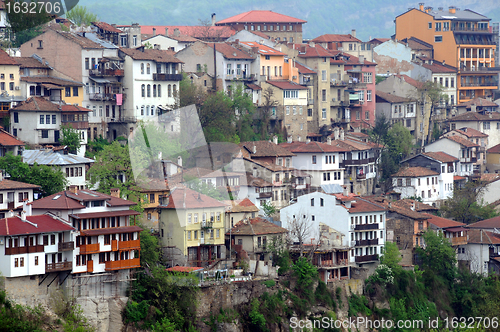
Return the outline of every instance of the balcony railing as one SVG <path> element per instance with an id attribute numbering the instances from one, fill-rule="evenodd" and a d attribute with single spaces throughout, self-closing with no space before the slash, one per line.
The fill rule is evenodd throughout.
<path id="1" fill-rule="evenodd" d="M 100 101 L 115 101 L 116 99 L 116 94 L 104 93 L 93 93 L 89 94 L 89 100 Z"/>
<path id="2" fill-rule="evenodd" d="M 358 263 L 363 262 L 378 261 L 378 255 L 365 255 L 361 256 L 356 256 L 355 258 L 355 262 Z"/>
<path id="3" fill-rule="evenodd" d="M 117 251 L 118 249 L 118 240 L 112 240 L 111 243 L 111 250 L 113 251 Z"/>
<path id="4" fill-rule="evenodd" d="M 212 229 L 213 227 L 213 222 L 202 221 L 201 225 L 201 229 L 205 230 Z"/>
<path id="5" fill-rule="evenodd" d="M 119 241 L 118 244 L 118 249 L 121 250 L 131 250 L 140 249 L 140 240 L 132 240 L 128 241 Z"/>
<path id="6" fill-rule="evenodd" d="M 100 244 L 98 243 L 96 243 L 94 244 L 81 245 L 80 248 L 80 254 L 86 254 L 99 253 L 100 251 Z"/>
<path id="7" fill-rule="evenodd" d="M 90 69 L 89 72 L 90 76 L 124 76 L 124 70 L 122 69 L 102 69 L 104 70 L 98 69 Z"/>
<path id="8" fill-rule="evenodd" d="M 28 253 L 44 252 L 44 246 L 42 245 L 36 245 L 32 246 L 17 247 L 9 248 L 5 248 L 5 255 L 25 254 Z"/>
<path id="9" fill-rule="evenodd" d="M 140 267 L 140 260 L 139 258 L 135 258 L 133 259 L 114 261 L 109 261 L 105 262 L 105 271 L 109 271 L 116 270 L 125 269 L 136 268 Z"/>
<path id="10" fill-rule="evenodd" d="M 467 243 L 467 238 L 466 236 L 463 236 L 459 237 L 455 237 L 451 238 L 452 247 L 453 246 L 462 245 L 466 245 Z"/>
<path id="11" fill-rule="evenodd" d="M 92 260 L 88 260 L 90 261 L 87 261 L 87 272 L 92 273 L 94 270 L 93 265 L 94 265 Z"/>
<path id="12" fill-rule="evenodd" d="M 45 271 L 46 273 L 51 272 L 64 271 L 68 270 L 72 270 L 72 262 L 70 261 L 68 262 L 50 263 L 46 263 L 45 267 Z"/>
<path id="13" fill-rule="evenodd" d="M 153 80 L 156 81 L 182 81 L 183 77 L 182 74 L 174 74 L 154 73 L 153 76 Z"/>
<path id="14" fill-rule="evenodd" d="M 358 179 L 366 179 L 366 174 L 359 174 L 355 177 Z"/>
<path id="15" fill-rule="evenodd" d="M 361 224 L 355 225 L 355 230 L 359 231 L 366 230 L 374 230 L 379 229 L 379 225 L 378 223 L 375 223 L 371 224 Z"/>
<path id="16" fill-rule="evenodd" d="M 115 123 L 136 123 L 137 121 L 137 117 L 116 117 L 112 118 L 106 118 L 107 123 L 108 122 Z"/>
<path id="17" fill-rule="evenodd" d="M 363 165 L 376 162 L 375 161 L 375 158 L 369 158 L 365 159 L 361 159 L 357 160 L 353 159 L 346 159 L 342 161 L 341 160 L 340 166 L 341 168 L 347 166 L 359 165 Z"/>
<path id="18" fill-rule="evenodd" d="M 376 245 L 380 244 L 378 243 L 378 239 L 369 239 L 367 240 L 360 240 L 356 241 L 356 246 L 363 246 Z"/>
<path id="19" fill-rule="evenodd" d="M 272 192 L 262 192 L 261 194 L 260 192 L 258 198 L 271 198 L 272 196 Z"/>
<path id="20" fill-rule="evenodd" d="M 58 251 L 60 252 L 65 251 L 69 251 L 74 249 L 74 242 L 72 241 L 70 242 L 59 242 L 58 245 Z"/>

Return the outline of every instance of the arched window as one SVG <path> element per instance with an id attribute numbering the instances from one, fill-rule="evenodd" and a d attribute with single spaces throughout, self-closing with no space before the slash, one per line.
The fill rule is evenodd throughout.
<path id="1" fill-rule="evenodd" d="M 153 86 L 153 97 L 156 97 L 157 94 L 156 85 L 155 83 Z"/>
<path id="2" fill-rule="evenodd" d="M 145 84 L 142 84 L 141 87 L 141 93 L 142 97 L 145 97 Z"/>
<path id="3" fill-rule="evenodd" d="M 158 89 L 157 94 L 158 92 L 158 97 L 161 97 L 161 84 L 158 84 Z"/>
<path id="4" fill-rule="evenodd" d="M 141 63 L 141 74 L 144 74 L 144 63 Z"/>
<path id="5" fill-rule="evenodd" d="M 172 97 L 171 86 L 169 83 L 168 88 L 168 97 Z"/>
<path id="6" fill-rule="evenodd" d="M 178 94 L 177 93 L 176 84 L 173 84 L 172 92 L 174 97 Z"/>
<path id="7" fill-rule="evenodd" d="M 153 104 L 151 107 L 151 114 L 153 117 L 154 113 L 155 107 Z"/>
<path id="8" fill-rule="evenodd" d="M 147 74 L 150 74 L 151 70 L 150 72 L 150 65 L 151 64 L 147 63 Z"/>
<path id="9" fill-rule="evenodd" d="M 144 105 L 142 105 L 141 108 L 141 114 L 143 117 L 144 113 Z"/>
<path id="10" fill-rule="evenodd" d="M 151 86 L 149 83 L 147 86 L 147 97 L 151 97 Z"/>
<path id="11" fill-rule="evenodd" d="M 150 107 L 148 104 L 146 107 L 146 115 L 148 116 L 149 115 L 149 111 Z"/>

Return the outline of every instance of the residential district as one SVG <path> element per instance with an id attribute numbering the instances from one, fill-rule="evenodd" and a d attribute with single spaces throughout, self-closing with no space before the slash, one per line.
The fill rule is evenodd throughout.
<path id="1" fill-rule="evenodd" d="M 20 156 L 27 165 L 47 165 L 63 172 L 66 189 L 49 195 L 37 184 L 14 181 L 6 169 L 0 176 L 0 270 L 7 293 L 20 298 L 57 286 L 65 289 L 73 296 L 124 296 L 140 265 L 142 230 L 159 238 L 165 269 L 198 274 L 201 287 L 216 275 L 228 282 L 277 277 L 277 265 L 273 264 L 272 249 L 282 242 L 295 257 L 308 254 L 324 282 L 365 278 L 374 272 L 387 241 L 397 243 L 405 269 L 419 263 L 416 248 L 426 246 L 423 235 L 428 229 L 443 235 L 454 248 L 459 266 L 484 276 L 500 273 L 500 216 L 468 223 L 440 216 L 440 209 L 460 189 L 481 182 L 483 195 L 474 203 L 497 209 L 500 202 L 500 105 L 498 56 L 499 24 L 474 11 L 454 7 L 434 8 L 421 4 L 395 17 L 395 34 L 389 38 L 358 39 L 354 28 L 350 34 L 325 34 L 306 41 L 301 34 L 305 20 L 266 10 L 254 10 L 220 20 L 213 13 L 209 25 L 178 26 L 120 25 L 93 21 L 90 26 L 78 26 L 59 16 L 44 26 L 39 35 L 17 47 L 0 50 L 0 115 L 4 126 L 0 131 L 0 156 Z M 122 184 L 132 180 L 140 195 L 132 196 L 120 186 L 99 191 L 99 183 L 89 183 L 89 173 L 101 162 L 88 154 L 94 141 L 118 141 L 127 148 L 152 123 L 158 131 L 148 141 L 164 135 L 169 140 L 187 140 L 182 123 L 189 107 L 180 108 L 183 81 L 207 94 L 223 93 L 231 99 L 239 88 L 255 107 L 254 119 L 267 119 L 262 140 L 231 143 L 203 142 L 167 156 L 153 152 L 149 166 L 118 170 L 112 175 Z M 373 139 L 380 124 L 404 129 L 410 136 L 410 152 L 400 152 L 394 174 L 382 178 L 384 152 L 389 149 L 387 141 Z M 76 152 L 61 143 L 67 126 L 81 138 Z M 199 125 L 196 112 L 189 115 L 189 121 Z M 228 194 L 214 196 L 200 188 Z M 5 6 L 0 6 L 3 23 L 6 13 Z"/>

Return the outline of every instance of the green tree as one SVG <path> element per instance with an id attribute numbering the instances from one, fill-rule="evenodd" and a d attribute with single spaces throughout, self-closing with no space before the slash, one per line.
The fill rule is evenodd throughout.
<path id="1" fill-rule="evenodd" d="M 81 145 L 81 138 L 79 132 L 68 125 L 63 125 L 65 126 L 61 126 L 61 137 L 60 141 L 61 145 L 63 145 L 67 146 L 69 153 L 71 153 L 76 154 Z"/>
<path id="2" fill-rule="evenodd" d="M 96 22 L 99 21 L 98 16 L 91 12 L 84 6 L 77 5 L 72 9 L 66 13 L 66 18 L 74 23 L 75 25 L 80 26 L 90 26 L 92 22 Z"/>
<path id="3" fill-rule="evenodd" d="M 398 248 L 395 242 L 385 242 L 385 247 L 383 248 L 382 255 L 380 258 L 380 263 L 386 265 L 394 271 L 400 270 L 402 266 L 398 265 L 401 260 L 402 259 Z"/>
<path id="4" fill-rule="evenodd" d="M 232 91 L 232 108 L 234 112 L 235 116 L 236 128 L 236 132 L 240 139 L 240 141 L 254 141 L 259 139 L 258 135 L 254 132 L 253 127 L 252 119 L 255 112 L 255 107 L 252 100 L 251 96 L 243 90 L 243 84 L 232 84 L 237 87 Z"/>
<path id="5" fill-rule="evenodd" d="M 385 144 L 390 126 L 390 125 L 386 118 L 384 113 L 376 118 L 375 126 L 368 132 L 369 137 L 370 141 L 371 141 L 379 146 Z M 384 162 L 383 164 L 384 159 L 380 157 L 384 150 L 380 148 L 381 149 L 375 149 L 375 160 L 377 169 L 386 169 Z M 372 190 L 372 194 L 375 194 L 375 190 L 377 182 L 378 182 L 378 178 L 375 178 Z M 382 177 L 381 180 L 386 180 L 386 178 Z"/>
<path id="6" fill-rule="evenodd" d="M 219 90 L 216 94 L 209 95 L 199 110 L 199 117 L 207 142 L 231 142 L 237 144 L 239 143 L 239 137 L 237 136 L 236 129 L 234 125 L 236 119 L 233 107 L 233 102 L 227 94 Z"/>
<path id="7" fill-rule="evenodd" d="M 274 99 L 274 88 L 269 87 L 262 91 L 263 104 L 260 109 L 261 113 L 261 118 L 260 129 L 261 139 L 263 140 L 267 139 L 268 135 L 268 130 L 269 124 L 272 114 L 273 108 L 277 107 L 279 103 L 278 101 Z"/>
<path id="8" fill-rule="evenodd" d="M 161 249 L 157 237 L 150 233 L 151 232 L 141 225 L 145 229 L 140 233 L 141 251 L 140 260 L 143 267 L 148 265 L 150 267 L 154 267 L 159 263 L 160 259 L 160 251 Z"/>
<path id="9" fill-rule="evenodd" d="M 429 128 L 433 128 L 433 119 L 436 107 L 438 107 L 440 103 L 448 101 L 448 95 L 444 93 L 444 87 L 440 84 L 436 82 L 430 81 L 426 81 L 421 84 L 417 91 L 421 104 L 430 103 L 430 115 L 428 121 L 428 126 L 429 130 L 427 140 L 430 141 L 432 137 L 432 130 Z"/>
<path id="10" fill-rule="evenodd" d="M 95 139 L 89 142 L 88 143 L 86 153 L 86 157 L 89 158 L 94 158 L 94 156 L 103 150 L 105 146 L 109 145 L 110 143 L 100 135 L 98 138 L 93 138 Z"/>
<path id="11" fill-rule="evenodd" d="M 272 203 L 268 203 L 267 201 L 262 205 L 262 209 L 266 217 L 271 217 L 275 212 L 276 214 L 277 210 Z"/>
<path id="12" fill-rule="evenodd" d="M 41 186 L 44 195 L 50 195 L 56 193 L 65 189 L 67 182 L 65 176 L 59 167 L 52 167 L 45 165 L 34 164 L 33 166 L 29 166 L 28 164 L 23 162 L 21 156 L 15 156 L 11 153 L 9 153 L 5 156 L 0 158 L 0 168 L 10 175 L 10 179 L 16 181 L 33 184 Z"/>
<path id="13" fill-rule="evenodd" d="M 418 247 L 416 251 L 422 267 L 428 279 L 432 279 L 435 277 L 440 277 L 449 286 L 451 286 L 454 280 L 457 271 L 456 266 L 456 253 L 449 240 L 445 238 L 441 232 L 437 233 L 433 231 L 429 230 L 424 233 L 423 238 L 425 244 L 425 248 Z"/>
<path id="14" fill-rule="evenodd" d="M 199 111 L 208 96 L 201 87 L 195 84 L 190 81 L 185 73 L 183 73 L 183 80 L 179 84 L 179 104 L 178 102 L 179 107 L 183 107 L 195 104 Z"/>

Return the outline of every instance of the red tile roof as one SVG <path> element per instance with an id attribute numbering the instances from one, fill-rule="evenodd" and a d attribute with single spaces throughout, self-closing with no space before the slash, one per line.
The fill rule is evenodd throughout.
<path id="1" fill-rule="evenodd" d="M 456 106 L 459 107 L 464 107 L 469 108 L 473 105 L 477 106 L 496 107 L 500 106 L 499 105 L 493 102 L 486 99 L 480 98 L 479 97 L 474 99 L 461 103 Z"/>
<path id="2" fill-rule="evenodd" d="M 499 228 L 500 230 L 500 216 L 484 220 L 474 223 L 468 225 L 468 228 L 487 229 Z"/>
<path id="3" fill-rule="evenodd" d="M 228 210 L 233 213 L 248 212 L 258 212 L 259 208 L 254 205 L 248 198 L 244 198 L 246 199 L 240 200 L 225 201 L 228 207 Z"/>
<path id="4" fill-rule="evenodd" d="M 122 33 L 122 31 L 105 22 L 92 22 L 93 25 L 105 31 L 115 33 Z"/>
<path id="5" fill-rule="evenodd" d="M 459 159 L 444 152 L 424 152 L 426 153 L 421 153 L 424 155 L 444 163 L 454 162 L 459 161 Z"/>
<path id="6" fill-rule="evenodd" d="M 267 157 L 290 157 L 296 155 L 281 146 L 268 141 L 253 141 L 251 142 L 244 142 L 239 144 L 239 146 L 245 149 L 249 154 L 250 158 Z M 254 145 L 255 147 L 255 154 L 254 151 Z"/>
<path id="7" fill-rule="evenodd" d="M 32 216 L 26 216 L 26 220 L 30 222 L 25 222 L 18 216 L 0 219 L 0 235 L 4 236 L 15 235 L 38 234 L 45 233 L 69 231 L 74 230 L 72 226 L 52 217 L 48 215 L 34 215 Z"/>
<path id="8" fill-rule="evenodd" d="M 288 233 L 288 230 L 264 219 L 260 217 L 258 217 L 248 220 L 242 220 L 235 224 L 231 231 L 226 233 L 228 235 L 230 234 L 234 236 L 249 235 L 249 236 L 258 235 L 275 234 L 279 234 Z"/>
<path id="9" fill-rule="evenodd" d="M 240 44 L 247 46 L 251 48 L 255 47 L 258 48 L 258 53 L 262 55 L 284 56 L 286 55 L 286 54 L 272 48 L 268 46 L 255 42 L 250 42 L 240 41 Z"/>
<path id="10" fill-rule="evenodd" d="M 397 173 L 392 175 L 394 177 L 417 177 L 430 176 L 439 175 L 439 173 L 424 167 L 405 167 L 400 169 Z"/>
<path id="11" fill-rule="evenodd" d="M 467 232 L 468 238 L 467 243 L 474 244 L 488 244 L 486 245 L 495 244 L 500 244 L 500 240 L 499 235 L 482 229 L 471 229 Z"/>
<path id="12" fill-rule="evenodd" d="M 494 146 L 487 150 L 487 153 L 500 153 L 500 144 L 498 144 Z"/>
<path id="13" fill-rule="evenodd" d="M 205 195 L 197 192 L 191 189 L 183 187 L 177 187 L 171 191 L 171 193 L 168 199 L 168 204 L 161 208 L 172 209 L 193 209 L 204 208 L 221 207 L 225 207 L 225 204 L 215 199 Z"/>
<path id="14" fill-rule="evenodd" d="M 49 101 L 42 97 L 30 97 L 30 98 L 22 102 L 10 110 L 19 111 L 37 111 L 56 112 L 60 112 L 59 106 Z"/>
<path id="15" fill-rule="evenodd" d="M 83 235 L 90 236 L 94 236 L 112 234 L 119 234 L 135 232 L 140 232 L 144 229 L 138 226 L 132 225 L 130 226 L 115 227 L 103 228 L 93 229 L 81 230 L 81 234 Z"/>
<path id="16" fill-rule="evenodd" d="M 50 67 L 44 64 L 36 59 L 32 57 L 14 57 L 13 59 L 19 64 L 21 69 L 24 68 L 33 68 L 50 69 Z"/>
<path id="17" fill-rule="evenodd" d="M 348 208 L 349 213 L 355 213 L 372 212 L 385 211 L 385 208 L 382 206 L 368 201 L 361 198 L 362 197 L 357 197 L 356 199 L 351 202 L 351 208 Z"/>
<path id="18" fill-rule="evenodd" d="M 50 84 L 62 87 L 71 86 L 83 86 L 83 83 L 75 81 L 48 76 L 23 76 L 25 77 L 21 77 L 21 81 L 23 81 L 31 83 Z"/>
<path id="19" fill-rule="evenodd" d="M 215 43 L 215 45 L 216 51 L 220 52 L 226 59 L 232 59 L 253 60 L 254 58 L 249 54 L 235 47 L 228 43 Z M 206 45 L 212 48 L 213 48 L 214 43 L 207 43 Z"/>
<path id="20" fill-rule="evenodd" d="M 276 87 L 282 90 L 307 90 L 308 88 L 291 81 L 280 81 L 275 80 L 271 81 L 267 81 L 265 82 Z"/>
<path id="21" fill-rule="evenodd" d="M 68 104 L 60 106 L 62 107 L 62 112 L 66 112 L 68 113 L 72 112 L 77 113 L 83 113 L 81 112 L 87 113 L 92 111 L 92 110 L 85 108 L 81 106 L 75 105 L 67 105 Z"/>
<path id="22" fill-rule="evenodd" d="M 182 61 L 176 58 L 170 51 L 153 49 L 146 49 L 145 47 L 143 52 L 141 49 L 120 48 L 120 52 L 122 52 L 130 57 L 135 60 L 146 60 L 158 62 L 163 63 L 182 63 Z"/>
<path id="23" fill-rule="evenodd" d="M 14 58 L 9 56 L 8 53 L 1 49 L 0 50 L 0 65 L 12 65 L 17 66 L 19 65 L 15 60 Z"/>
<path id="24" fill-rule="evenodd" d="M 282 143 L 278 145 L 294 153 L 323 153 L 340 152 L 351 151 L 344 148 L 333 145 L 330 145 L 326 143 L 316 142 L 317 141 L 312 141 L 308 143 L 304 142 Z"/>
<path id="25" fill-rule="evenodd" d="M 417 88 L 421 88 L 423 87 L 423 83 L 412 78 L 406 75 L 401 75 L 397 74 L 399 75 L 393 75 L 396 77 Z"/>
<path id="26" fill-rule="evenodd" d="M 78 190 L 76 195 L 70 191 L 63 191 L 32 202 L 32 209 L 67 210 L 86 208 L 80 202 L 103 200 L 112 207 L 117 206 L 131 206 L 137 204 L 134 202 L 115 197 L 95 191 L 90 190 Z"/>
<path id="27" fill-rule="evenodd" d="M 446 138 L 455 142 L 463 146 L 468 147 L 479 147 L 479 145 L 461 137 L 457 136 L 448 136 L 444 138 Z"/>
<path id="28" fill-rule="evenodd" d="M 318 44 L 313 45 L 315 46 L 311 46 L 308 44 L 289 44 L 291 48 L 294 48 L 299 51 L 298 56 L 299 57 L 304 58 L 329 57 L 333 57 L 338 52 L 330 52 Z"/>
<path id="29" fill-rule="evenodd" d="M 133 210 L 120 210 L 116 211 L 106 211 L 100 212 L 86 213 L 70 214 L 71 217 L 75 219 L 83 219 L 96 218 L 100 218 L 118 216 L 140 215 L 140 213 Z"/>
<path id="30" fill-rule="evenodd" d="M 472 128 L 464 127 L 465 128 L 456 129 L 449 132 L 453 132 L 455 131 L 469 138 L 485 138 L 489 136 L 477 130 Z"/>
<path id="31" fill-rule="evenodd" d="M 220 21 L 216 22 L 216 25 L 222 25 L 238 23 L 306 23 L 307 21 L 300 19 L 281 14 L 268 10 L 254 10 L 243 13 L 224 19 Z"/>
<path id="32" fill-rule="evenodd" d="M 106 48 L 104 46 L 89 39 L 80 35 L 74 33 L 63 31 L 55 31 L 56 33 L 78 45 L 84 49 L 102 49 Z"/>
<path id="33" fill-rule="evenodd" d="M 295 67 L 298 69 L 299 73 L 304 74 L 317 74 L 316 71 L 315 71 L 308 67 L 304 65 L 297 61 L 295 61 Z"/>
<path id="34" fill-rule="evenodd" d="M 25 144 L 24 142 L 17 139 L 11 134 L 6 131 L 2 129 L 0 129 L 0 146 L 24 146 Z"/>
<path id="35" fill-rule="evenodd" d="M 248 30 L 249 32 L 266 39 L 271 39 L 271 37 L 264 33 L 260 31 L 254 30 L 255 31 Z"/>
<path id="36" fill-rule="evenodd" d="M 7 179 L 4 178 L 4 179 L 0 181 L 0 190 L 15 189 L 37 189 L 42 188 L 38 185 L 30 184 L 11 180 Z"/>
<path id="37" fill-rule="evenodd" d="M 426 220 L 427 216 L 412 209 L 408 206 L 395 204 L 399 201 L 392 201 L 383 197 L 365 197 L 365 199 L 375 204 L 382 206 L 387 210 L 404 216 L 416 220 Z"/>
<path id="38" fill-rule="evenodd" d="M 400 103 L 412 101 L 408 98 L 406 98 L 398 96 L 388 93 L 383 92 L 378 90 L 376 90 L 377 103 L 379 102 L 383 102 L 385 101 L 391 103 Z"/>
<path id="39" fill-rule="evenodd" d="M 452 119 L 446 120 L 447 122 L 468 121 L 499 121 L 500 119 L 500 113 L 496 112 L 488 112 L 488 114 L 483 114 L 476 112 L 468 112 L 461 114 L 451 118 Z"/>
<path id="40" fill-rule="evenodd" d="M 439 228 L 445 229 L 446 228 L 463 226 L 466 224 L 449 219 L 425 213 L 425 215 L 429 217 L 428 222 L 438 227 Z"/>
<path id="41" fill-rule="evenodd" d="M 263 89 L 259 86 L 255 84 L 251 83 L 246 83 L 248 84 L 245 84 L 247 88 L 248 88 L 255 91 L 260 90 L 261 90 Z"/>
<path id="42" fill-rule="evenodd" d="M 320 43 L 337 42 L 360 42 L 362 41 L 353 36 L 349 34 L 325 34 L 320 36 L 313 39 L 312 38 L 312 42 Z"/>
<path id="43" fill-rule="evenodd" d="M 434 73 L 455 73 L 457 72 L 457 68 L 444 64 L 444 65 L 433 59 L 432 64 L 424 63 L 421 65 L 425 68 L 430 70 Z"/>

